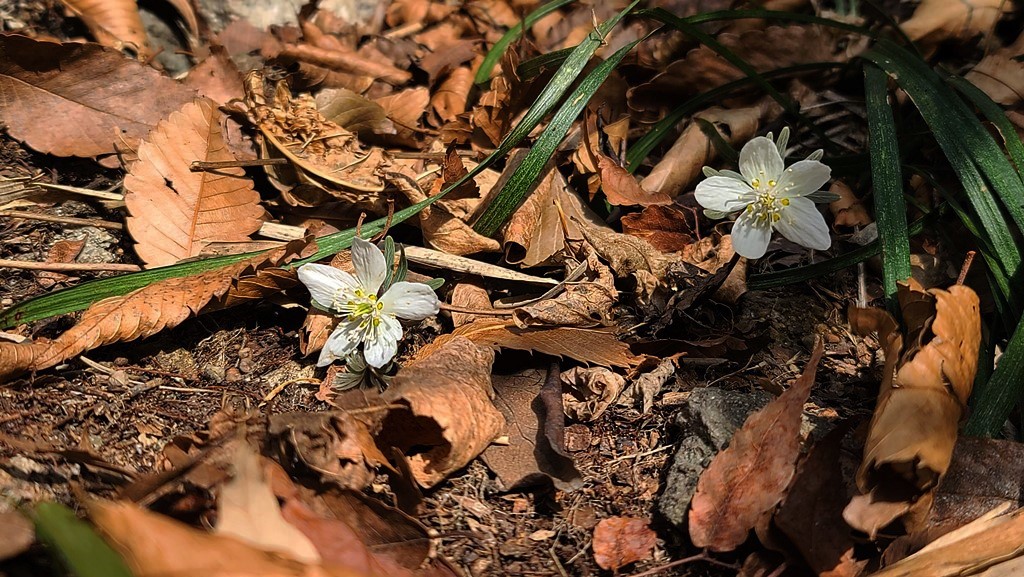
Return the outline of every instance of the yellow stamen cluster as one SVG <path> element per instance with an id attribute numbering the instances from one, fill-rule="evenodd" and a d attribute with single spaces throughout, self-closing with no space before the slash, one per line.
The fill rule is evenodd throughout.
<path id="1" fill-rule="evenodd" d="M 356 289 L 352 291 L 343 288 L 336 291 L 332 303 L 332 308 L 339 313 L 347 317 L 349 321 L 359 321 L 359 328 L 365 328 L 371 325 L 375 328 L 381 324 L 380 318 L 384 307 L 383 302 L 379 301 L 376 294 L 368 294 L 362 289 Z"/>
<path id="2" fill-rule="evenodd" d="M 755 217 L 756 224 L 762 225 L 779 222 L 783 208 L 790 205 L 790 198 L 779 198 L 776 188 L 778 182 L 771 178 L 765 183 L 759 178 L 755 178 L 750 181 L 751 186 L 756 194 L 756 199 L 745 208 L 747 212 Z M 760 174 L 764 176 L 764 170 Z"/>

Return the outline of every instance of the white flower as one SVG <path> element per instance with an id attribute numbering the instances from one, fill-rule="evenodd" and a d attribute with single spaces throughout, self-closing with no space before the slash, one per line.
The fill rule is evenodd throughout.
<path id="1" fill-rule="evenodd" d="M 830 167 L 818 161 L 820 151 L 786 168 L 782 157 L 789 131 L 784 129 L 777 144 L 772 141 L 771 136 L 753 138 L 742 148 L 739 158 L 740 174 L 730 171 L 706 171 L 713 175 L 698 184 L 695 191 L 696 200 L 704 207 L 714 213 L 726 214 L 741 211 L 732 230 L 732 245 L 739 255 L 752 259 L 764 256 L 774 228 L 789 240 L 812 249 L 825 250 L 832 244 L 829 230 L 822 215 L 808 196 L 818 191 L 830 178 Z"/>
<path id="2" fill-rule="evenodd" d="M 403 334 L 402 326 L 397 319 L 420 320 L 439 313 L 439 301 L 433 290 L 425 284 L 400 281 L 391 285 L 383 295 L 378 295 L 387 274 L 388 265 L 381 250 L 365 240 L 355 238 L 351 250 L 356 276 L 330 266 L 315 264 L 306 264 L 298 268 L 298 277 L 307 287 L 316 306 L 341 316 L 342 320 L 330 336 L 320 354 L 318 366 L 328 365 L 355 352 L 360 344 L 364 345 L 363 353 L 368 365 L 380 369 L 397 354 L 397 344 Z"/>

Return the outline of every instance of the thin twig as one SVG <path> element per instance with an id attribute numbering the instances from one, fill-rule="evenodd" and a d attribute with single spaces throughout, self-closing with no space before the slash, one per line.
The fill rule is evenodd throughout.
<path id="1" fill-rule="evenodd" d="M 102 191 L 70 186 L 40 182 L 35 185 L 45 189 L 54 190 L 98 198 L 105 200 L 123 202 L 124 198 L 122 194 L 108 191 Z"/>
<path id="2" fill-rule="evenodd" d="M 125 272 L 136 272 L 142 270 L 138 265 L 122 263 L 54 263 L 31 261 L 24 261 L 4 259 L 0 259 L 0 267 L 30 270 L 38 270 L 62 272 L 104 271 Z"/>
<path id="3" fill-rule="evenodd" d="M 120 223 L 101 220 L 58 216 L 19 210 L 4 210 L 0 212 L 0 217 L 16 218 L 73 225 L 92 226 L 114 230 L 122 230 L 124 226 Z"/>
<path id="4" fill-rule="evenodd" d="M 977 251 L 972 250 L 967 252 L 958 277 L 956 284 L 959 285 L 963 284 L 971 266 Z"/>
<path id="5" fill-rule="evenodd" d="M 512 310 L 502 310 L 477 308 L 463 307 L 440 302 L 440 308 L 447 311 L 465 314 L 500 316 L 512 316 L 515 312 Z"/>
<path id="6" fill-rule="evenodd" d="M 290 164 L 289 160 L 285 158 L 267 158 L 265 159 L 242 160 L 222 161 L 193 161 L 190 166 L 190 171 L 194 172 L 211 171 L 226 168 L 248 167 Z"/>

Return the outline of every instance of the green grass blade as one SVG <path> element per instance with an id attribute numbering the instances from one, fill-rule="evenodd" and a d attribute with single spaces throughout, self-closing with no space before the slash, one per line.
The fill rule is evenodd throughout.
<path id="1" fill-rule="evenodd" d="M 539 75 L 545 70 L 562 64 L 575 47 L 569 47 L 544 54 L 528 60 L 522 63 L 517 67 L 516 72 L 520 79 L 524 80 L 533 78 Z"/>
<path id="2" fill-rule="evenodd" d="M 972 399 L 973 411 L 964 429 L 967 435 L 993 437 L 997 435 L 1014 407 L 1021 399 L 1024 392 L 1024 326 L 1018 325 L 989 380 L 975 392 Z"/>
<path id="3" fill-rule="evenodd" d="M 970 100 L 996 128 L 1003 139 L 1005 147 L 1017 168 L 1018 175 L 1024 176 L 1024 146 L 1014 126 L 1007 117 L 1003 109 L 997 104 L 984 92 L 976 86 L 960 76 L 948 75 L 945 80 Z"/>
<path id="4" fill-rule="evenodd" d="M 883 285 L 890 313 L 899 310 L 896 298 L 898 282 L 907 280 L 911 275 L 910 250 L 898 143 L 892 109 L 888 102 L 888 75 L 877 66 L 867 65 L 864 69 L 870 155 L 876 217 L 883 258 Z"/>
<path id="5" fill-rule="evenodd" d="M 564 137 L 590 99 L 626 54 L 644 39 L 641 38 L 621 48 L 600 64 L 579 84 L 553 118 L 497 196 L 481 216 L 473 228 L 479 233 L 486 236 L 493 236 L 512 214 L 529 193 L 533 184 Z"/>
<path id="6" fill-rule="evenodd" d="M 122 558 L 99 536 L 93 527 L 76 517 L 75 513 L 66 507 L 57 503 L 43 502 L 36 506 L 33 517 L 37 534 L 68 570 L 77 577 L 132 577 L 132 574 Z"/>
<path id="7" fill-rule="evenodd" d="M 81 310 L 102 299 L 125 294 L 161 280 L 187 276 L 227 266 L 255 256 L 261 252 L 253 252 L 188 262 L 84 283 L 77 286 L 34 298 L 0 312 L 0 327 L 7 328 L 23 323 Z M 577 47 L 553 77 L 521 120 L 505 138 L 497 149 L 464 176 L 434 196 L 399 211 L 393 215 L 391 225 L 398 224 L 411 217 L 490 166 L 498 159 L 503 157 L 525 138 L 561 99 L 599 46 L 607 33 L 635 4 L 635 2 L 613 18 L 601 24 L 595 32 Z M 310 257 L 290 264 L 290 268 L 315 261 L 350 247 L 356 230 L 350 229 L 317 239 L 318 251 Z M 385 217 L 364 224 L 361 231 L 363 237 L 368 238 L 381 232 L 388 223 Z"/>
<path id="8" fill-rule="evenodd" d="M 524 18 L 523 22 L 515 25 L 502 36 L 489 50 L 481 64 L 474 79 L 474 84 L 480 84 L 488 82 L 493 68 L 499 61 L 510 44 L 521 36 L 525 28 L 529 28 L 540 19 L 558 9 L 571 3 L 576 0 L 553 0 L 537 8 L 537 9 Z"/>

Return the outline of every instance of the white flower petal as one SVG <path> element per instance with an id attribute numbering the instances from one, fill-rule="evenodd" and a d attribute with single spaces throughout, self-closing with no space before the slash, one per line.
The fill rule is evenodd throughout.
<path id="1" fill-rule="evenodd" d="M 742 209 L 755 200 L 754 192 L 747 183 L 727 176 L 713 176 L 704 180 L 697 185 L 695 191 L 695 198 L 702 207 L 726 213 L 730 213 Z"/>
<path id="2" fill-rule="evenodd" d="M 804 196 L 819 190 L 831 178 L 831 168 L 822 163 L 814 160 L 803 160 L 795 163 L 786 169 L 778 183 L 777 188 L 779 198 Z"/>
<path id="3" fill-rule="evenodd" d="M 744 211 L 737 219 L 733 227 L 731 235 L 733 247 L 738 254 L 749 259 L 761 258 L 765 253 L 771 237 L 771 227 L 764 222 L 759 220 L 752 213 Z"/>
<path id="4" fill-rule="evenodd" d="M 779 181 L 785 167 L 783 160 L 774 142 L 766 137 L 755 137 L 745 144 L 741 150 L 739 158 L 739 166 L 740 172 L 749 183 L 758 178 L 763 185 L 769 180 Z"/>
<path id="5" fill-rule="evenodd" d="M 402 328 L 400 324 L 395 318 L 388 315 L 381 315 L 380 320 L 380 325 L 375 328 L 372 334 L 368 335 L 364 345 L 364 356 L 367 364 L 375 368 L 383 368 L 397 353 L 397 344 L 402 335 Z"/>
<path id="6" fill-rule="evenodd" d="M 328 338 L 320 354 L 317 365 L 321 367 L 328 365 L 339 359 L 344 358 L 351 354 L 357 347 L 360 341 L 361 335 L 358 327 L 358 323 L 349 321 L 339 324 Z"/>
<path id="7" fill-rule="evenodd" d="M 384 305 L 381 312 L 409 320 L 420 320 L 437 314 L 439 310 L 439 300 L 434 291 L 426 284 L 401 281 L 393 284 L 381 298 L 380 302 Z"/>
<path id="8" fill-rule="evenodd" d="M 358 287 L 357 281 L 351 274 L 333 267 L 320 264 L 311 263 L 300 266 L 297 271 L 299 279 L 310 291 L 313 303 L 318 307 L 326 310 L 330 310 L 335 297 L 339 290 L 351 291 Z"/>
<path id="9" fill-rule="evenodd" d="M 353 241 L 351 251 L 353 264 L 360 287 L 369 294 L 376 294 L 382 285 L 386 275 L 386 265 L 384 256 L 381 250 L 371 243 L 357 237 Z"/>
<path id="10" fill-rule="evenodd" d="M 781 218 L 773 225 L 783 236 L 791 241 L 806 247 L 818 250 L 826 250 L 832 245 L 828 227 L 823 217 L 812 201 L 804 198 L 790 198 L 790 204 L 781 213 Z"/>

